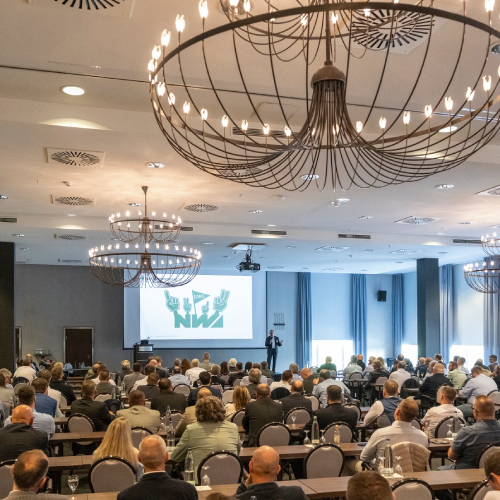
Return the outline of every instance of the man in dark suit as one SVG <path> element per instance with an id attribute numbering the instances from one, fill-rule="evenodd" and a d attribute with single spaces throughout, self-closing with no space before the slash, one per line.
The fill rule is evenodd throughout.
<path id="1" fill-rule="evenodd" d="M 56 367 L 51 370 L 52 379 L 50 383 L 50 387 L 51 389 L 59 391 L 66 400 L 70 406 L 76 399 L 73 388 L 67 384 L 63 380 L 63 371 L 61 367 Z"/>
<path id="2" fill-rule="evenodd" d="M 162 358 L 159 356 L 155 356 L 154 360 L 156 361 L 156 371 L 160 377 L 160 381 L 162 378 L 167 378 L 168 376 L 168 369 L 162 366 Z"/>
<path id="3" fill-rule="evenodd" d="M 88 380 L 90 381 L 84 381 L 81 387 L 82 398 L 73 402 L 71 405 L 71 414 L 82 414 L 87 416 L 93 421 L 96 431 L 107 431 L 108 426 L 115 417 L 108 409 L 105 403 L 94 400 L 96 393 L 95 382 Z"/>
<path id="4" fill-rule="evenodd" d="M 286 416 L 290 410 L 301 407 L 306 408 L 312 413 L 312 401 L 304 396 L 304 383 L 300 380 L 295 380 L 290 387 L 291 391 L 291 395 L 283 398 L 280 400 L 282 405 L 283 413 L 286 419 Z"/>
<path id="5" fill-rule="evenodd" d="M 281 486 L 284 482 L 276 483 L 277 477 L 280 471 L 279 456 L 277 452 L 272 448 L 268 446 L 262 446 L 255 451 L 249 464 L 249 475 L 244 483 L 240 484 L 234 496 L 240 500 L 250 500 L 254 498 L 270 500 L 307 500 L 307 497 L 300 486 Z M 122 500 L 119 495 L 117 500 Z"/>
<path id="6" fill-rule="evenodd" d="M 444 375 L 445 366 L 437 362 L 433 369 L 434 372 L 432 376 L 426 377 L 423 383 L 419 388 L 419 393 L 413 398 L 417 400 L 422 398 L 422 396 L 426 396 L 433 399 L 436 399 L 437 391 L 441 385 L 447 385 L 453 387 L 453 383 Z"/>
<path id="7" fill-rule="evenodd" d="M 366 399 L 374 399 L 374 388 L 372 385 L 381 377 L 385 377 L 389 378 L 389 374 L 386 370 L 382 368 L 382 363 L 378 360 L 374 360 L 372 364 L 373 364 L 374 370 L 368 373 L 367 381 L 364 387 Z"/>
<path id="8" fill-rule="evenodd" d="M 271 422 L 283 422 L 283 410 L 280 404 L 275 402 L 270 399 L 270 387 L 266 384 L 259 384 L 256 393 L 257 400 L 247 404 L 242 422 L 242 425 L 248 437 L 247 446 L 252 447 L 258 446 L 257 439 L 259 432 L 263 426 Z"/>
<path id="9" fill-rule="evenodd" d="M 159 376 L 157 372 L 153 372 L 149 374 L 145 385 L 139 385 L 136 389 L 144 393 L 146 400 L 151 399 L 159 394 L 159 390 L 158 386 L 159 380 Z"/>
<path id="10" fill-rule="evenodd" d="M 305 367 L 299 372 L 303 381 L 305 394 L 309 395 L 312 394 L 314 388 L 316 384 L 315 385 L 314 381 L 316 378 L 319 382 L 319 375 L 317 374 L 313 374 L 311 370 L 309 368 Z"/>
<path id="11" fill-rule="evenodd" d="M 161 415 L 164 415 L 169 407 L 171 411 L 177 410 L 184 413 L 187 403 L 184 394 L 174 393 L 171 381 L 168 379 L 160 379 L 159 386 L 160 393 L 151 400 L 151 409 L 159 411 Z"/>
<path id="12" fill-rule="evenodd" d="M 11 417 L 11 424 L 0 429 L 0 462 L 7 460 L 12 460 L 16 459 L 23 453 L 27 451 L 36 449 L 42 451 L 50 456 L 50 450 L 47 433 L 35 430 L 32 426 L 34 419 L 32 409 L 26 405 L 22 404 L 14 408 Z"/>
<path id="13" fill-rule="evenodd" d="M 276 371 L 276 362 L 278 351 L 278 347 L 282 346 L 283 341 L 280 341 L 279 337 L 274 336 L 274 330 L 270 330 L 269 335 L 266 339 L 265 346 L 267 349 L 267 363 L 269 368 L 274 372 Z M 271 366 L 271 359 L 272 361 L 272 369 Z"/>
<path id="14" fill-rule="evenodd" d="M 243 363 L 237 361 L 236 366 L 236 371 L 232 372 L 229 377 L 229 384 L 231 387 L 235 379 L 242 379 L 245 377 L 245 373 L 243 370 Z"/>
<path id="15" fill-rule="evenodd" d="M 198 500 L 198 495 L 194 486 L 184 481 L 171 478 L 165 471 L 165 464 L 168 460 L 168 453 L 164 439 L 157 435 L 151 435 L 143 439 L 139 446 L 139 461 L 143 464 L 145 473 L 139 482 L 128 488 L 122 491 L 118 495 L 117 500 L 135 500 L 139 498 L 150 498 L 151 496 L 165 500 Z"/>
<path id="16" fill-rule="evenodd" d="M 188 398 L 188 406 L 193 406 L 196 404 L 197 398 L 198 393 L 201 387 L 205 387 L 209 389 L 214 397 L 223 398 L 220 390 L 216 388 L 210 387 L 211 379 L 210 374 L 206 371 L 203 372 L 200 372 L 198 382 L 199 387 L 192 389 Z"/>
<path id="17" fill-rule="evenodd" d="M 358 415 L 355 410 L 347 408 L 342 405 L 343 396 L 342 389 L 338 386 L 332 385 L 327 387 L 327 398 L 328 406 L 314 411 L 310 421 L 305 425 L 301 435 L 302 439 L 305 435 L 305 431 L 311 431 L 314 416 L 316 416 L 320 430 L 324 430 L 329 424 L 336 422 L 343 422 L 349 425 L 354 432 L 356 428 Z"/>

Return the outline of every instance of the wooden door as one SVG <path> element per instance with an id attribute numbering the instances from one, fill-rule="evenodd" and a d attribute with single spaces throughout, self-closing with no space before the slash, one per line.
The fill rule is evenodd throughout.
<path id="1" fill-rule="evenodd" d="M 75 368 L 79 368 L 83 362 L 83 366 L 91 366 L 93 362 L 93 342 L 94 332 L 92 327 L 66 327 L 64 330 L 65 354 L 65 362 L 70 364 Z"/>

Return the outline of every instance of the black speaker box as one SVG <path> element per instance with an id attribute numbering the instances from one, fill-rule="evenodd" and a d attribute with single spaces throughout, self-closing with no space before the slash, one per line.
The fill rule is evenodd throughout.
<path id="1" fill-rule="evenodd" d="M 387 296 L 387 291 L 384 291 L 381 290 L 377 291 L 377 301 L 382 302 L 386 302 Z"/>

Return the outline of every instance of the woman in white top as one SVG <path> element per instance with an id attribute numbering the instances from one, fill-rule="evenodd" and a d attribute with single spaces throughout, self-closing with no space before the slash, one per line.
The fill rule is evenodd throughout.
<path id="1" fill-rule="evenodd" d="M 235 386 L 233 394 L 233 401 L 225 407 L 225 419 L 229 421 L 237 411 L 244 410 L 251 399 L 250 394 L 246 386 Z"/>

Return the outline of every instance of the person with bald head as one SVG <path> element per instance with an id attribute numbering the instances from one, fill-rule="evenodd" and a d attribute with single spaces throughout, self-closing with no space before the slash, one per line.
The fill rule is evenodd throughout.
<path id="1" fill-rule="evenodd" d="M 0 429 L 0 462 L 7 460 L 17 459 L 20 455 L 26 451 L 38 449 L 49 455 L 50 451 L 48 437 L 46 433 L 35 430 L 32 426 L 34 420 L 32 408 L 26 405 L 22 404 L 16 407 L 12 412 L 10 425 Z"/>
<path id="2" fill-rule="evenodd" d="M 292 410 L 299 407 L 308 409 L 312 413 L 312 401 L 304 396 L 304 382 L 301 380 L 295 380 L 290 386 L 291 394 L 285 397 L 280 400 L 281 402 L 284 416 L 286 417 L 287 413 Z"/>
<path id="3" fill-rule="evenodd" d="M 283 422 L 283 410 L 282 405 L 270 399 L 271 390 L 267 384 L 258 384 L 256 391 L 256 400 L 248 403 L 245 409 L 245 415 L 243 418 L 242 425 L 247 436 L 246 446 L 251 447 L 258 446 L 257 438 L 260 431 L 265 425 L 271 422 Z"/>
<path id="4" fill-rule="evenodd" d="M 262 446 L 255 451 L 249 464 L 249 474 L 245 482 L 241 484 L 236 491 L 235 498 L 243 500 L 251 500 L 253 497 L 258 499 L 275 500 L 287 499 L 288 500 L 307 500 L 307 497 L 300 486 L 279 486 L 276 481 L 281 468 L 279 462 L 279 455 L 274 449 L 268 446 Z"/>
<path id="5" fill-rule="evenodd" d="M 165 463 L 169 460 L 169 456 L 164 439 L 157 435 L 151 435 L 143 439 L 139 446 L 139 461 L 143 464 L 145 472 L 140 481 L 128 488 L 122 491 L 118 495 L 117 500 L 135 500 L 139 498 L 160 498 L 164 500 L 198 500 L 198 495 L 194 486 L 184 481 L 171 478 L 165 471 Z"/>
<path id="6" fill-rule="evenodd" d="M 176 428 L 176 437 L 181 437 L 185 430 L 187 426 L 193 423 L 197 422 L 195 411 L 196 406 L 190 406 L 186 408 L 184 413 Z M 203 387 L 198 390 L 197 396 L 197 402 L 201 399 L 212 395 L 212 393 L 208 387 Z"/>
<path id="7" fill-rule="evenodd" d="M 129 423 L 131 427 L 145 427 L 153 433 L 157 433 L 160 426 L 160 412 L 154 409 L 147 408 L 145 396 L 143 392 L 139 390 L 129 392 L 129 408 L 117 411 L 117 417 L 124 417 Z"/>
<path id="8" fill-rule="evenodd" d="M 432 399 L 436 399 L 438 389 L 443 385 L 445 385 L 453 387 L 453 383 L 444 375 L 445 366 L 437 361 L 432 368 L 433 373 L 432 376 L 427 376 L 424 380 L 422 384 L 419 388 L 419 393 L 413 398 L 418 400 L 425 396 Z"/>

